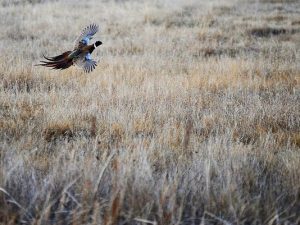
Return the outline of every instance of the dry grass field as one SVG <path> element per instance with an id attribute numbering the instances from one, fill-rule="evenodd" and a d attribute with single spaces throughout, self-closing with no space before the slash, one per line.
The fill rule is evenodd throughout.
<path id="1" fill-rule="evenodd" d="M 295 0 L 215 0 L 211 1 L 185 0 L 102 0 L 77 1 L 65 0 L 0 0 L 0 224 L 67 224 L 136 225 L 155 224 L 160 225 L 249 224 L 300 224 L 300 2 Z M 99 62 L 97 68 L 92 73 L 86 74 L 76 67 L 61 71 L 56 71 L 34 66 L 42 58 L 42 54 L 53 56 L 72 49 L 74 41 L 84 27 L 93 22 L 100 24 L 100 31 L 93 40 L 100 40 L 104 43 L 92 53 Z"/>

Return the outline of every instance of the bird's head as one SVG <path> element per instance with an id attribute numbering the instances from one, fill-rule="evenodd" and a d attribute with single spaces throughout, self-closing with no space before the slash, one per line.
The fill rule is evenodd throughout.
<path id="1" fill-rule="evenodd" d="M 96 41 L 95 44 L 97 48 L 98 46 L 102 45 L 102 42 L 100 41 Z"/>

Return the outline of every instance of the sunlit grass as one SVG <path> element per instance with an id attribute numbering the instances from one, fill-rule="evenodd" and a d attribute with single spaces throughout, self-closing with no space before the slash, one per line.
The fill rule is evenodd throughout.
<path id="1" fill-rule="evenodd" d="M 0 224 L 163 224 L 268 224 L 299 223 L 300 158 L 299 57 L 299 47 L 298 42 L 300 25 L 297 11 L 299 4 L 295 1 L 263 1 L 257 2 L 221 1 L 155 1 L 110 1 L 100 2 L 95 0 L 86 2 L 52 1 L 0 1 L 0 52 Z M 92 22 L 98 23 L 102 29 L 94 40 L 100 39 L 104 44 L 92 54 L 99 62 L 94 72 L 85 75 L 77 66 L 60 72 L 34 66 L 41 58 L 42 54 L 55 55 L 73 48 L 73 41 L 82 28 Z"/>

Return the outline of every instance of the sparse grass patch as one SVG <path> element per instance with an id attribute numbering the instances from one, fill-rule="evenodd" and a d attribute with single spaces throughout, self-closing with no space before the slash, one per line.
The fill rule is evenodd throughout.
<path id="1" fill-rule="evenodd" d="M 279 28 L 271 27 L 262 27 L 260 28 L 253 28 L 249 30 L 248 31 L 249 34 L 255 37 L 263 38 L 267 38 L 286 35 L 288 34 L 291 35 L 297 33 L 299 33 L 300 31 L 299 29 L 289 29 L 283 28 L 277 27 Z"/>

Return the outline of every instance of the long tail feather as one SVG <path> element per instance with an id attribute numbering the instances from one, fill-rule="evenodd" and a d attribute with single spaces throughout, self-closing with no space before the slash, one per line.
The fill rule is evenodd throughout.
<path id="1" fill-rule="evenodd" d="M 72 51 L 67 51 L 65 52 L 60 55 L 52 57 L 47 57 L 43 55 L 44 58 L 50 61 L 59 61 L 64 59 L 68 57 L 71 52 Z"/>
<path id="2" fill-rule="evenodd" d="M 55 58 L 54 60 L 55 57 L 46 57 L 44 54 L 43 57 L 47 60 L 51 61 L 55 61 Z"/>
<path id="3" fill-rule="evenodd" d="M 71 52 L 72 51 L 67 51 L 60 55 L 53 57 L 47 57 L 43 55 L 43 56 L 47 61 L 40 61 L 40 64 L 34 65 L 37 66 L 41 66 L 50 67 L 53 69 L 65 69 L 73 65 L 73 60 L 68 57 Z"/>
<path id="4" fill-rule="evenodd" d="M 71 66 L 72 64 L 73 66 L 73 64 L 72 60 L 60 60 L 62 61 L 54 62 L 48 62 L 42 61 L 42 63 L 38 64 L 39 66 L 52 67 L 54 69 L 65 69 Z"/>

